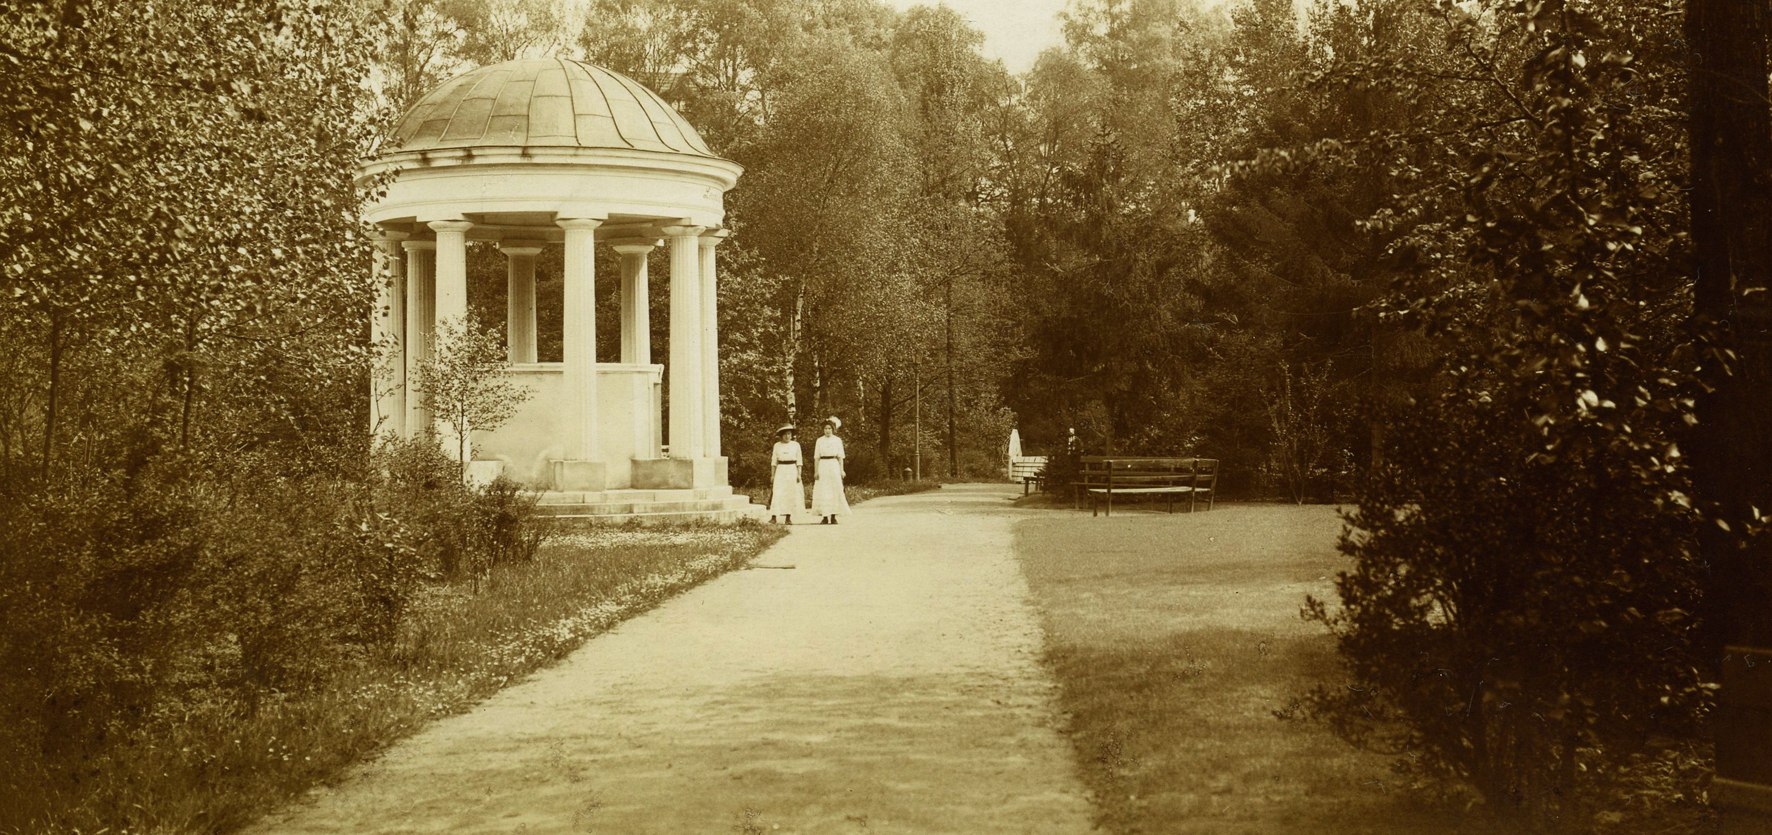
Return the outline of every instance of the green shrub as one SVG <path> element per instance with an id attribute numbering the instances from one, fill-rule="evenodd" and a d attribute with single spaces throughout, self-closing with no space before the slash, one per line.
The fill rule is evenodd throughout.
<path id="1" fill-rule="evenodd" d="M 1053 493 L 1062 497 L 1069 497 L 1072 489 L 1071 485 L 1077 481 L 1081 468 L 1080 455 L 1064 453 L 1048 456 L 1046 464 L 1042 471 L 1044 478 L 1042 488 L 1045 492 Z"/>
<path id="2" fill-rule="evenodd" d="M 534 514 L 535 498 L 507 480 L 476 489 L 460 484 L 452 462 L 433 445 L 391 444 L 359 466 L 301 478 L 274 474 L 278 459 L 245 454 L 224 461 L 166 453 L 110 478 L 67 484 L 10 485 L 12 501 L 0 501 L 0 668 L 10 672 L 0 679 L 0 793 L 20 801 L 0 804 L 0 830 L 55 828 L 52 809 L 104 807 L 96 791 L 128 796 L 133 753 L 123 748 L 154 722 L 201 716 L 219 726 L 254 715 L 264 706 L 319 686 L 340 668 L 392 648 L 426 584 L 484 576 L 499 564 L 532 560 L 547 533 Z"/>
<path id="3" fill-rule="evenodd" d="M 1645 94 L 1630 57 L 1654 31 L 1630 14 L 1597 18 L 1604 6 L 1528 5 L 1495 10 L 1491 48 L 1508 57 L 1539 130 L 1455 158 L 1459 196 L 1423 195 L 1402 207 L 1407 213 L 1450 218 L 1404 243 L 1420 270 L 1399 290 L 1400 324 L 1419 326 L 1444 350 L 1431 391 L 1386 415 L 1383 459 L 1361 487 L 1341 547 L 1355 564 L 1336 579 L 1340 607 L 1312 600 L 1306 613 L 1333 631 L 1351 679 L 1345 688 L 1319 692 L 1317 704 L 1346 734 L 1403 754 L 1402 768 L 1463 780 L 1499 812 L 1522 817 L 1521 826 L 1586 831 L 1667 831 L 1662 818 L 1696 820 L 1703 805 L 1702 726 L 1712 699 L 1695 638 L 1702 576 L 1688 471 L 1677 443 L 1692 417 L 1694 359 L 1680 324 L 1691 306 L 1680 241 L 1643 232 L 1686 227 L 1677 186 L 1687 159 L 1679 145 L 1664 143 L 1629 103 Z M 1474 37 L 1475 19 L 1451 18 L 1453 38 Z M 1673 98 L 1677 77 L 1653 78 Z"/>
<path id="4" fill-rule="evenodd" d="M 455 580 L 480 575 L 507 561 L 531 559 L 547 533 L 534 514 L 537 495 L 502 477 L 485 486 L 465 485 L 458 476 L 458 465 L 434 443 L 423 440 L 387 442 L 377 452 L 380 475 L 374 495 L 382 513 L 404 522 L 414 533 L 413 544 L 432 577 Z"/>

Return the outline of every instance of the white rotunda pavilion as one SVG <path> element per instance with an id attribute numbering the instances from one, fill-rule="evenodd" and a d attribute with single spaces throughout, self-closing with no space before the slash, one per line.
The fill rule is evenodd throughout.
<path id="1" fill-rule="evenodd" d="M 550 58 L 513 61 L 476 69 L 442 84 L 406 113 L 385 150 L 358 171 L 361 182 L 386 177 L 386 192 L 367 213 L 378 234 L 381 295 L 372 319 L 372 338 L 396 344 L 399 359 L 372 392 L 372 421 L 384 436 L 415 437 L 434 422 L 409 381 L 433 348 L 437 324 L 467 315 L 467 241 L 495 241 L 508 260 L 508 372 L 532 393 L 509 421 L 492 431 L 473 431 L 473 473 L 483 478 L 497 472 L 549 492 L 543 503 L 591 517 L 648 514 L 731 517 L 749 504 L 731 493 L 721 449 L 716 306 L 716 247 L 725 236 L 723 198 L 742 172 L 740 165 L 713 155 L 694 129 L 660 97 L 630 78 L 583 62 Z M 535 263 L 544 246 L 564 246 L 562 362 L 537 362 Z M 619 359 L 596 356 L 595 262 L 601 244 L 621 261 Z M 647 255 L 660 244 L 669 248 L 669 365 L 656 364 L 651 354 Z M 668 436 L 660 417 L 669 403 Z"/>

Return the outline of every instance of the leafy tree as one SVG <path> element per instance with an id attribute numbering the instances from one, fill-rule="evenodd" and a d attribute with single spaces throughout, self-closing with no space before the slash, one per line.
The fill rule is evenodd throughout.
<path id="1" fill-rule="evenodd" d="M 391 132 L 393 120 L 404 114 L 426 94 L 462 68 L 460 49 L 465 34 L 457 21 L 448 14 L 439 0 L 398 0 L 381 7 L 385 18 L 376 33 L 381 41 L 376 70 L 379 77 L 387 129 Z"/>
<path id="2" fill-rule="evenodd" d="M 830 405 L 823 378 L 843 337 L 840 321 L 821 317 L 821 311 L 847 306 L 880 273 L 892 273 L 903 261 L 906 243 L 902 224 L 906 183 L 912 182 L 912 160 L 904 139 L 903 99 L 895 82 L 879 57 L 837 43 L 806 55 L 806 66 L 820 71 L 803 73 L 782 94 L 745 192 L 735 200 L 735 213 L 745 220 L 744 239 L 765 266 L 788 281 L 777 304 L 786 325 L 783 345 L 789 377 L 779 381 L 791 405 L 790 415 L 818 415 Z"/>
<path id="3" fill-rule="evenodd" d="M 478 326 L 472 317 L 439 322 L 432 354 L 418 364 L 412 387 L 421 397 L 426 407 L 447 429 L 444 440 L 454 443 L 459 475 L 465 479 L 468 464 L 471 460 L 471 430 L 490 431 L 502 425 L 531 393 L 512 379 L 506 370 L 507 346 L 500 328 Z"/>
<path id="4" fill-rule="evenodd" d="M 469 61 L 482 66 L 525 57 L 544 57 L 557 52 L 570 42 L 574 33 L 567 31 L 568 5 L 558 0 L 440 0 L 439 9 L 459 27 L 461 56 Z"/>
<path id="5" fill-rule="evenodd" d="M 1273 433 L 1272 464 L 1295 502 L 1300 504 L 1317 494 L 1331 445 L 1330 434 L 1332 427 L 1329 376 L 1329 368 L 1301 368 L 1295 379 L 1291 366 L 1281 364 L 1274 388 L 1266 394 L 1267 410 Z"/>
<path id="6" fill-rule="evenodd" d="M 311 617 L 276 634 L 340 650 L 378 634 L 356 567 L 394 533 L 378 519 L 356 518 L 353 491 L 340 484 L 366 450 L 364 313 L 373 299 L 368 245 L 357 222 L 364 196 L 351 177 L 373 134 L 366 89 L 375 19 L 348 3 L 96 2 L 12 4 L 0 12 L 0 283 L 0 353 L 23 372 L 0 381 L 7 436 L 0 471 L 0 663 L 14 672 L 0 688 L 0 785 L 32 802 L 0 804 L 0 828 L 97 828 L 133 825 L 99 813 L 108 790 L 69 778 L 114 750 L 191 681 L 204 680 L 233 696 L 301 682 L 305 670 L 281 655 L 268 613 L 277 595 Z M 40 802 L 64 797 L 67 808 L 49 812 Z"/>
<path id="7" fill-rule="evenodd" d="M 1362 487 L 1342 547 L 1355 566 L 1338 577 L 1339 610 L 1313 600 L 1308 612 L 1334 631 L 1353 679 L 1348 689 L 1321 695 L 1323 705 L 1355 738 L 1386 740 L 1418 769 L 1468 780 L 1493 807 L 1544 824 L 1588 829 L 1698 803 L 1697 787 L 1675 781 L 1699 755 L 1694 738 L 1708 704 L 1707 680 L 1693 642 L 1700 586 L 1690 479 L 1678 444 L 1692 415 L 1689 346 L 1677 326 L 1691 299 L 1678 236 L 1685 208 L 1677 199 L 1682 151 L 1670 112 L 1638 102 L 1679 101 L 1680 76 L 1639 66 L 1637 56 L 1670 38 L 1666 14 L 1572 2 L 1424 10 L 1453 50 L 1458 85 L 1491 105 L 1438 110 L 1411 132 L 1464 135 L 1401 195 L 1397 215 L 1431 218 L 1395 244 L 1415 268 L 1400 285 L 1401 316 L 1426 328 L 1443 351 L 1430 390 L 1390 418 L 1386 456 Z M 1632 810 L 1623 797 L 1633 791 L 1652 791 L 1661 803 Z"/>

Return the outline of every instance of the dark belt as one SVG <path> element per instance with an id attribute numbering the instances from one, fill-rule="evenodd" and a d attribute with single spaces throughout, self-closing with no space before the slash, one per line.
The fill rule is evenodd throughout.
<path id="1" fill-rule="evenodd" d="M 799 464 L 799 461 L 778 461 L 774 462 L 778 465 L 784 465 Z"/>
<path id="2" fill-rule="evenodd" d="M 819 460 L 836 460 L 840 458 L 840 456 L 819 456 Z"/>

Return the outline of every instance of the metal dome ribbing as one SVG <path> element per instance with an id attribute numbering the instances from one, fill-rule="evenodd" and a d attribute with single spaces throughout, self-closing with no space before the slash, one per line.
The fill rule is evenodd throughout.
<path id="1" fill-rule="evenodd" d="M 550 58 L 511 61 L 479 68 L 449 80 L 425 96 L 402 117 L 388 151 L 398 152 L 442 149 L 511 146 L 609 148 L 714 156 L 692 126 L 658 95 L 632 79 L 604 68 L 568 59 Z"/>

